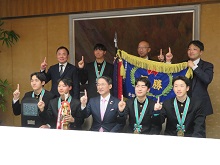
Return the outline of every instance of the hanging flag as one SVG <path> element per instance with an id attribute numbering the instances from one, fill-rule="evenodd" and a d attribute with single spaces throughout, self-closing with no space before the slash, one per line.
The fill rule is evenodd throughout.
<path id="1" fill-rule="evenodd" d="M 129 54 L 124 51 L 120 50 L 118 50 L 117 55 L 118 57 L 116 62 L 114 63 L 118 63 L 117 68 L 118 66 L 117 70 L 121 70 L 118 72 L 118 76 L 120 75 L 123 80 L 124 81 L 120 81 L 118 78 L 114 80 L 114 84 L 118 84 L 118 86 L 122 86 L 123 88 L 121 92 L 118 88 L 118 92 L 123 93 L 124 98 L 128 98 L 135 97 L 135 92 L 134 88 L 135 84 L 135 79 L 139 78 L 140 77 L 146 77 L 150 80 L 151 84 L 151 87 L 149 93 L 147 94 L 149 98 L 157 102 L 157 98 L 160 97 L 160 101 L 162 102 L 168 99 L 173 98 L 175 97 L 175 93 L 173 91 L 172 82 L 173 78 L 179 75 L 182 75 L 187 77 L 190 78 L 192 77 L 192 71 L 191 69 L 187 67 L 187 62 L 180 63 L 176 64 L 168 64 L 149 60 L 145 60 L 142 58 L 132 55 Z M 120 99 L 121 95 L 117 95 L 115 92 L 114 95 Z M 121 59 L 121 63 L 120 65 L 120 61 Z"/>

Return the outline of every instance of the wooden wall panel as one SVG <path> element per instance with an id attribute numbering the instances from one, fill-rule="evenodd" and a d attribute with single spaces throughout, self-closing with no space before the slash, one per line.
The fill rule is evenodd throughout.
<path id="1" fill-rule="evenodd" d="M 31 16 L 55 14 L 67 13 L 88 12 L 108 10 L 128 9 L 135 8 L 154 7 L 163 6 L 180 5 L 198 3 L 206 3 L 218 1 L 219 0 L 0 0 L 0 17 L 16 17 Z"/>
<path id="2" fill-rule="evenodd" d="M 220 3 L 215 3 L 217 4 L 202 5 L 201 12 L 201 42 L 202 40 L 205 46 L 205 50 L 202 56 L 203 59 L 213 63 L 214 67 L 214 75 L 212 83 L 209 86 L 209 93 L 211 98 L 214 111 L 214 114 L 207 117 L 207 137 L 218 138 L 220 138 L 220 100 L 219 96 L 220 88 L 219 81 L 220 83 L 220 76 L 219 55 L 220 49 L 219 45 L 220 31 L 219 32 L 220 26 L 220 20 L 218 17 L 220 13 Z"/>
<path id="3" fill-rule="evenodd" d="M 69 32 L 68 15 L 53 16 L 13 19 L 5 20 L 4 28 L 8 29 L 12 29 L 22 36 L 19 42 L 11 48 L 8 48 L 0 44 L 0 78 L 4 79 L 7 78 L 12 84 L 14 89 L 16 88 L 16 84 L 18 83 L 22 84 L 21 95 L 23 96 L 24 92 L 31 89 L 30 87 L 29 74 L 33 71 L 38 71 L 41 62 L 46 55 L 48 64 L 49 65 L 56 63 L 56 59 L 55 52 L 58 46 L 63 45 L 68 47 L 69 43 L 69 37 L 68 30 Z M 209 91 L 212 101 L 214 110 L 214 114 L 207 117 L 207 137 L 212 138 L 220 138 L 220 124 L 219 120 L 220 116 L 220 108 L 219 89 L 220 73 L 219 56 L 220 48 L 218 45 L 218 40 L 220 37 L 220 21 L 219 17 L 220 13 L 220 3 L 209 4 L 207 3 L 202 5 L 201 12 L 201 29 L 200 36 L 205 45 L 205 52 L 202 58 L 214 64 L 214 78 L 209 87 Z M 0 9 L 1 17 L 4 13 L 4 16 L 11 17 L 13 12 L 16 17 L 19 12 L 24 15 L 40 13 L 47 13 L 58 12 L 55 10 L 63 11 L 64 9 L 68 11 L 77 10 L 85 11 L 89 9 L 98 10 L 103 10 L 112 7 L 119 9 L 130 6 L 136 7 L 148 3 L 153 5 L 153 1 L 149 0 L 134 0 L 134 2 L 123 0 L 118 1 L 116 0 L 111 0 L 95 1 L 98 3 L 93 3 L 94 1 L 81 0 L 82 4 L 78 3 L 72 4 L 74 3 L 68 4 L 69 0 L 62 0 L 64 4 L 60 9 L 50 6 L 49 1 L 39 0 L 35 9 L 34 4 L 30 4 L 31 0 L 0 0 Z M 11 103 L 12 95 L 8 97 L 7 111 L 5 112 L 0 111 L 0 120 L 3 120 L 2 125 L 9 125 L 20 126 L 20 117 L 15 117 L 12 112 Z M 21 8 L 20 3 L 16 2 L 19 1 L 28 6 L 25 8 Z M 174 4 L 179 1 L 174 0 L 169 0 L 169 4 Z M 15 11 L 8 11 L 13 1 L 12 7 Z M 154 2 L 158 4 L 163 2 L 162 0 L 158 0 Z M 54 4 L 58 4 L 58 1 L 53 0 Z M 192 1 L 186 0 L 183 2 L 189 3 Z M 2 4 L 7 7 L 2 10 Z M 49 83 L 45 88 L 49 89 L 50 85 Z M 16 7 L 13 5 L 19 5 Z"/>
<path id="4" fill-rule="evenodd" d="M 47 59 L 48 66 L 52 65 L 57 63 L 56 54 L 56 50 L 60 45 L 69 46 L 68 26 L 68 16 L 55 16 L 51 17 L 44 17 L 28 18 L 14 19 L 6 20 L 4 25 L 4 29 L 11 29 L 15 30 L 21 36 L 22 36 L 18 43 L 17 43 L 11 48 L 7 48 L 6 45 L 0 45 L 0 58 L 1 56 L 0 65 L 0 79 L 8 79 L 12 85 L 14 91 L 18 83 L 20 84 L 21 99 L 24 96 L 25 92 L 32 90 L 30 84 L 30 74 L 36 71 L 40 71 L 40 65 L 45 56 Z M 0 121 L 2 121 L 2 125 L 13 126 L 20 126 L 20 116 L 14 116 L 12 111 L 11 102 L 13 97 L 12 94 L 8 96 L 7 103 L 7 109 L 4 113 L 0 109 Z M 48 83 L 45 87 L 46 89 L 50 89 L 52 83 Z"/>

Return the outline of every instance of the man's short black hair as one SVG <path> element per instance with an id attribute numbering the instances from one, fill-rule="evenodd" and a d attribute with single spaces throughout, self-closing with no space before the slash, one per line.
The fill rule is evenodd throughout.
<path id="1" fill-rule="evenodd" d="M 30 81 L 34 75 L 35 76 L 41 81 L 41 82 L 46 81 L 46 77 L 44 73 L 39 72 L 35 72 L 30 75 Z"/>
<path id="2" fill-rule="evenodd" d="M 67 53 L 67 55 L 69 55 L 69 51 L 66 47 L 62 46 L 61 45 L 58 49 L 57 47 L 56 53 L 61 49 L 65 49 Z"/>
<path id="3" fill-rule="evenodd" d="M 99 43 L 94 46 L 94 50 L 100 50 L 107 51 L 106 47 L 102 44 Z"/>
<path id="4" fill-rule="evenodd" d="M 58 84 L 62 81 L 64 84 L 70 87 L 70 86 L 74 86 L 71 84 L 73 84 L 71 79 L 67 78 L 63 78 L 58 80 Z"/>
<path id="5" fill-rule="evenodd" d="M 178 76 L 174 77 L 172 81 L 172 85 L 174 85 L 175 81 L 180 80 L 184 81 L 186 85 L 186 86 L 190 86 L 190 81 L 187 77 L 183 76 Z"/>
<path id="6" fill-rule="evenodd" d="M 201 41 L 197 40 L 195 40 L 191 41 L 188 45 L 188 49 L 191 44 L 192 44 L 200 48 L 201 51 L 204 51 L 204 45 Z"/>
<path id="7" fill-rule="evenodd" d="M 98 80 L 102 78 L 103 79 L 109 84 L 107 85 L 111 85 L 112 83 L 112 79 L 110 77 L 106 76 L 102 76 L 98 78 L 97 81 L 98 83 Z"/>
<path id="8" fill-rule="evenodd" d="M 149 89 L 151 87 L 151 83 L 149 79 L 146 77 L 140 77 L 136 79 L 135 82 L 135 87 L 139 81 L 140 81 L 145 83 L 145 87 L 146 85 Z"/>

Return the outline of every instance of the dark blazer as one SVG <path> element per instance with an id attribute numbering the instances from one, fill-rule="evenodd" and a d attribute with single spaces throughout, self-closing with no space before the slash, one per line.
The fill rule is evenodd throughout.
<path id="1" fill-rule="evenodd" d="M 99 93 L 97 93 L 96 80 L 96 74 L 94 64 L 94 62 L 92 62 L 85 65 L 86 66 L 82 69 L 79 69 L 79 77 L 81 84 L 85 84 L 88 80 L 87 92 L 88 96 L 88 98 L 95 97 L 99 96 Z M 106 62 L 105 71 L 104 69 L 103 76 L 107 76 L 111 78 L 113 81 L 113 74 L 114 68 L 113 64 Z M 111 89 L 111 93 L 112 95 L 112 91 Z"/>
<path id="2" fill-rule="evenodd" d="M 73 96 L 73 98 L 79 99 L 80 88 L 79 87 L 79 82 L 77 68 L 73 65 L 69 63 L 67 63 L 66 67 L 62 75 L 60 77 L 59 70 L 59 64 L 56 64 L 52 66 L 50 66 L 47 73 L 46 74 L 44 70 L 44 72 L 46 76 L 46 83 L 50 81 L 51 79 L 52 83 L 51 92 L 57 96 L 58 98 L 59 96 L 58 89 L 58 83 L 57 81 L 62 78 L 68 78 L 72 80 L 73 84 L 72 90 L 70 92 L 71 96 Z"/>
<path id="3" fill-rule="evenodd" d="M 104 130 L 104 132 L 120 132 L 123 128 L 125 124 L 119 117 L 118 102 L 121 101 L 111 95 L 107 106 L 106 111 L 104 115 L 103 121 L 101 121 L 100 104 L 100 96 L 97 97 L 93 98 L 92 97 L 89 101 L 86 107 L 82 111 L 84 114 L 85 118 L 89 117 L 91 114 L 93 119 L 92 125 L 90 129 L 92 131 L 100 131 L 98 130 L 102 127 Z"/>
<path id="4" fill-rule="evenodd" d="M 82 125 L 84 121 L 84 119 L 82 115 L 81 114 L 81 104 L 79 100 L 77 99 L 72 98 L 71 103 L 70 101 L 71 114 L 75 121 L 74 123 L 70 123 L 70 129 L 75 130 L 80 130 L 82 129 Z M 47 110 L 50 121 L 49 123 L 51 127 L 52 128 L 56 128 L 57 121 L 58 115 L 58 101 L 59 97 L 52 99 L 49 103 L 48 109 Z"/>
<path id="5" fill-rule="evenodd" d="M 45 93 L 42 99 L 43 100 L 45 104 L 45 108 L 47 109 L 48 107 L 49 101 L 55 97 L 52 93 L 46 90 L 45 89 Z M 47 124 L 48 122 L 47 113 L 46 111 L 40 112 L 42 111 L 38 110 L 39 114 L 39 118 L 38 118 L 41 122 L 41 124 L 40 125 L 36 125 L 36 127 L 38 127 L 44 124 Z M 12 106 L 14 115 L 16 115 L 16 116 L 21 114 L 21 105 L 19 101 L 17 101 L 14 105 L 12 101 Z M 25 92 L 24 98 L 23 96 L 22 100 L 26 98 L 31 98 L 32 96 L 33 91 L 31 91 L 26 93 Z M 23 115 L 21 118 L 22 121 L 23 117 Z"/>
<path id="6" fill-rule="evenodd" d="M 184 126 L 185 124 L 185 131 L 184 136 L 189 137 L 205 137 L 205 116 L 202 109 L 202 105 L 201 100 L 199 100 L 196 98 L 191 98 L 189 107 L 185 121 Z M 177 136 L 177 129 L 176 127 L 178 122 L 177 119 L 175 112 L 174 105 L 174 99 L 171 99 L 164 101 L 163 106 L 161 112 L 162 119 L 164 122 L 165 118 L 167 119 L 166 124 L 166 128 L 164 134 L 167 135 Z"/>
<path id="7" fill-rule="evenodd" d="M 213 78 L 213 64 L 210 63 L 202 60 L 201 58 L 199 64 L 198 62 L 198 66 L 193 72 L 193 77 L 190 90 L 189 91 L 189 96 L 196 97 L 200 97 L 198 98 L 202 99 L 203 103 L 204 112 L 206 116 L 212 114 L 213 114 L 213 110 L 210 98 L 208 92 L 208 86 L 211 82 Z"/>
<path id="8" fill-rule="evenodd" d="M 148 105 L 143 118 L 142 122 L 140 123 L 142 126 L 141 134 L 160 134 L 162 128 L 162 124 L 160 116 L 160 114 L 155 111 L 154 112 L 154 108 L 155 102 L 149 99 L 148 100 Z M 131 98 L 126 101 L 126 106 L 123 113 L 122 113 L 119 115 L 125 119 L 123 120 L 127 120 L 128 117 L 129 119 L 129 123 L 127 131 L 129 133 L 133 133 L 134 131 L 134 125 L 136 122 L 134 106 L 134 99 L 136 98 Z M 142 109 L 139 106 L 138 110 L 138 114 L 140 114 Z"/>

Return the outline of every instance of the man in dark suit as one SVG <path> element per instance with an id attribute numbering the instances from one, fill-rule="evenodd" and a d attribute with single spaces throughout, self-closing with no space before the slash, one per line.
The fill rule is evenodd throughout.
<path id="1" fill-rule="evenodd" d="M 80 130 L 82 129 L 82 125 L 84 121 L 83 115 L 81 115 L 81 109 L 80 102 L 78 99 L 72 98 L 72 97 L 69 92 L 71 91 L 72 87 L 72 81 L 69 79 L 61 79 L 59 80 L 58 81 L 58 91 L 60 96 L 53 99 L 49 102 L 49 105 L 47 109 L 46 108 L 43 101 L 41 101 L 39 107 L 41 111 L 45 111 L 46 110 L 49 120 L 48 128 L 65 129 L 63 124 L 67 123 L 66 128 L 67 129 L 76 130 Z M 66 110 L 70 111 L 68 112 L 70 113 L 66 113 Z"/>
<path id="2" fill-rule="evenodd" d="M 149 80 L 145 77 L 141 77 L 136 79 L 135 84 L 135 93 L 136 97 L 134 98 L 128 99 L 125 103 L 122 99 L 118 104 L 120 113 L 120 117 L 124 119 L 125 120 L 129 119 L 129 125 L 127 131 L 129 133 L 151 134 L 160 134 L 162 127 L 161 119 L 160 118 L 160 114 L 158 110 L 160 110 L 162 106 L 159 102 L 159 98 L 156 104 L 154 101 L 147 98 L 147 93 L 149 92 L 151 84 Z"/>
<path id="3" fill-rule="evenodd" d="M 47 74 L 45 71 L 47 66 L 46 59 L 45 57 L 44 61 L 41 64 L 41 72 L 45 73 L 47 80 L 46 78 L 46 83 L 48 83 L 51 79 L 52 83 L 51 92 L 57 96 L 58 98 L 59 94 L 57 88 L 58 84 L 57 80 L 58 81 L 59 79 L 68 78 L 72 80 L 73 84 L 72 90 L 70 92 L 73 98 L 79 99 L 79 91 L 80 93 L 79 86 L 79 82 L 77 68 L 73 65 L 67 62 L 69 55 L 69 51 L 66 47 L 62 46 L 58 48 L 56 52 L 57 58 L 57 59 L 59 63 L 54 65 L 49 68 Z"/>
<path id="4" fill-rule="evenodd" d="M 210 98 L 208 92 L 208 85 L 212 82 L 213 76 L 213 64 L 205 61 L 201 59 L 201 56 L 204 50 L 204 46 L 202 42 L 197 40 L 193 40 L 195 41 L 191 41 L 188 45 L 188 56 L 190 60 L 188 62 L 188 67 L 192 68 L 193 72 L 193 78 L 191 82 L 191 88 L 190 86 L 189 96 L 195 97 L 199 97 L 202 101 L 203 102 L 203 106 L 204 112 L 206 116 L 212 114 L 213 114 L 213 110 Z"/>
<path id="5" fill-rule="evenodd" d="M 172 85 L 173 83 L 173 90 L 176 95 L 176 97 L 175 98 L 164 101 L 163 106 L 161 111 L 162 121 L 166 121 L 164 120 L 167 119 L 166 124 L 166 126 L 164 134 L 167 135 L 175 136 L 196 137 L 205 137 L 205 114 L 203 113 L 202 106 L 202 100 L 200 100 L 194 97 L 188 97 L 187 92 L 189 90 L 190 80 L 183 76 L 178 76 L 173 79 Z"/>
<path id="6" fill-rule="evenodd" d="M 125 123 L 124 121 L 120 119 L 119 114 L 118 106 L 119 100 L 111 95 L 110 92 L 111 87 L 112 89 L 112 82 L 111 78 L 104 76 L 102 76 L 98 78 L 97 83 L 97 89 L 100 96 L 95 97 L 90 99 L 87 105 L 87 101 L 88 101 L 86 90 L 85 91 L 85 95 L 81 97 L 81 107 L 85 117 L 86 118 L 92 115 L 93 120 L 92 125 L 90 129 L 91 131 L 108 132 L 120 132 L 123 128 Z"/>
<path id="7" fill-rule="evenodd" d="M 53 94 L 43 88 L 46 78 L 44 74 L 39 72 L 35 72 L 30 75 L 31 85 L 33 91 L 27 92 L 22 99 L 22 101 L 26 99 L 31 98 L 38 100 L 36 101 L 42 100 L 44 101 L 46 109 L 48 107 L 49 101 L 55 97 Z M 12 106 L 14 115 L 22 115 L 21 118 L 22 122 L 22 126 L 33 127 L 39 128 L 38 127 L 44 128 L 44 124 L 45 126 L 48 122 L 47 113 L 46 111 L 40 111 L 40 109 L 38 109 L 39 116 L 34 117 L 30 116 L 29 117 L 25 115 L 21 114 L 21 107 L 22 106 L 19 101 L 20 95 L 19 85 L 18 83 L 17 88 L 13 93 L 13 99 Z M 29 120 L 33 122 L 28 122 Z"/>
<path id="8" fill-rule="evenodd" d="M 103 44 L 96 44 L 94 47 L 94 54 L 96 58 L 95 61 L 91 62 L 86 65 L 84 64 L 84 60 L 82 55 L 82 60 L 78 62 L 79 72 L 79 77 L 81 84 L 85 84 L 88 80 L 87 92 L 88 94 L 88 98 L 99 96 L 99 95 L 97 92 L 96 84 L 97 78 L 101 77 L 102 76 L 107 76 L 113 79 L 113 74 L 114 68 L 113 64 L 111 64 L 105 61 L 104 57 L 106 53 L 107 49 L 106 48 Z M 112 94 L 112 91 L 111 92 Z"/>

